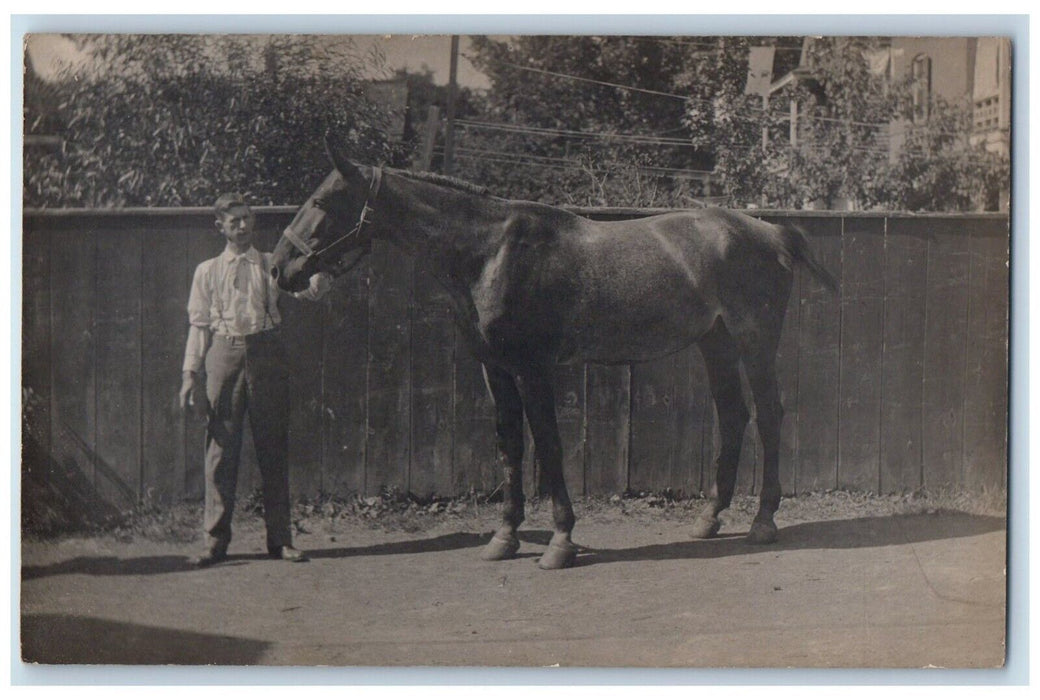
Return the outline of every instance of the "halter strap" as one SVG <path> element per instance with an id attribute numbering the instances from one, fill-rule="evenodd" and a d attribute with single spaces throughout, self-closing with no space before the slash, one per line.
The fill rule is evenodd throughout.
<path id="1" fill-rule="evenodd" d="M 314 251 L 307 241 L 305 241 L 298 236 L 290 225 L 283 231 L 283 235 L 303 254 L 308 257 L 313 255 Z"/>

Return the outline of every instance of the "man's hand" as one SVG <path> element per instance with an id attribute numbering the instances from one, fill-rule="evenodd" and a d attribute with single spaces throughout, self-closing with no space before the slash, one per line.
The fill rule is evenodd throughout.
<path id="1" fill-rule="evenodd" d="M 332 278 L 328 273 L 320 272 L 311 276 L 309 280 L 309 287 L 308 291 L 314 300 L 320 300 L 331 290 Z"/>
<path id="2" fill-rule="evenodd" d="M 186 370 L 183 374 L 182 386 L 180 392 L 180 409 L 190 411 L 196 418 L 203 419 L 207 417 L 210 408 L 204 382 L 197 373 Z"/>

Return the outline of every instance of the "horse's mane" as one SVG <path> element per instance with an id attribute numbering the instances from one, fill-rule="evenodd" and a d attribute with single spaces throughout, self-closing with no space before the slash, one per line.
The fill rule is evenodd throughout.
<path id="1" fill-rule="evenodd" d="M 474 184 L 455 177 L 431 172 L 396 171 L 405 177 L 444 186 L 477 195 L 486 195 L 490 192 L 488 188 L 484 186 Z"/>

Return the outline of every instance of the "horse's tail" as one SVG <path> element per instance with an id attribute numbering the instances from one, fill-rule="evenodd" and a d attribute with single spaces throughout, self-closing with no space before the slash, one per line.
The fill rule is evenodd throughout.
<path id="1" fill-rule="evenodd" d="M 814 278 L 832 292 L 837 293 L 839 287 L 838 282 L 829 271 L 822 266 L 814 256 L 804 232 L 799 228 L 790 224 L 778 225 L 784 252 L 793 262 L 802 264 L 807 268 Z"/>

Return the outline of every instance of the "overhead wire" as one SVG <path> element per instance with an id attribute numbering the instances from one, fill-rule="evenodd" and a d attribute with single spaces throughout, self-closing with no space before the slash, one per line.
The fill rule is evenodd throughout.
<path id="1" fill-rule="evenodd" d="M 530 165 L 549 165 L 562 167 L 568 169 L 589 170 L 593 168 L 572 158 L 568 158 L 553 156 L 543 156 L 535 154 L 511 152 L 460 146 L 454 149 L 456 154 L 473 155 L 483 155 L 493 159 L 510 158 L 514 162 Z M 711 171 L 682 168 L 674 168 L 612 160 L 601 160 L 598 164 L 610 166 L 631 168 L 653 174 L 681 179 L 696 180 L 702 181 L 711 175 Z M 437 152 L 443 154 L 443 148 L 437 148 Z"/>
<path id="2" fill-rule="evenodd" d="M 456 124 L 465 127 L 541 136 L 554 136 L 593 139 L 612 140 L 651 145 L 665 145 L 685 147 L 695 147 L 688 139 L 619 132 L 596 132 L 567 129 L 557 129 L 516 124 L 488 122 L 484 121 L 463 119 L 456 119 Z"/>

